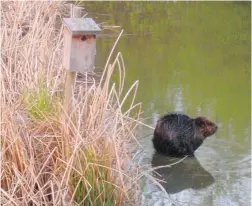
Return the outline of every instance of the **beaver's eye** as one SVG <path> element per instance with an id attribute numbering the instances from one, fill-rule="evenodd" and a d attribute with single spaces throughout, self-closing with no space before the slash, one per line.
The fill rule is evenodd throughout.
<path id="1" fill-rule="evenodd" d="M 206 126 L 204 122 L 202 122 L 199 126 L 202 128 L 204 128 Z"/>
<path id="2" fill-rule="evenodd" d="M 214 125 L 212 122 L 208 122 L 207 125 L 211 127 L 215 126 Z"/>

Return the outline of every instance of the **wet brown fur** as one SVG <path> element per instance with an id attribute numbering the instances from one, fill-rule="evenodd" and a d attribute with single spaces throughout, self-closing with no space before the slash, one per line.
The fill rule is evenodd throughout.
<path id="1" fill-rule="evenodd" d="M 154 133 L 153 139 L 152 139 L 155 150 L 159 153 L 172 156 L 176 156 L 193 155 L 195 151 L 203 142 L 207 137 L 213 135 L 217 130 L 217 125 L 204 117 L 191 118 L 185 114 L 179 113 L 168 113 L 159 119 L 156 126 Z"/>

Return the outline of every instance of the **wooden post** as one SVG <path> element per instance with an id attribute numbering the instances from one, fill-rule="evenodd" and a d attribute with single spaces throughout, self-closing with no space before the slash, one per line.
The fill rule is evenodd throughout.
<path id="1" fill-rule="evenodd" d="M 67 73 L 65 85 L 65 90 L 64 94 L 65 92 L 64 99 L 64 105 L 63 107 L 65 112 L 67 113 L 68 111 L 68 107 L 71 102 L 72 94 L 72 90 L 74 90 L 74 85 L 76 77 L 76 72 L 72 72 L 67 70 Z"/>
<path id="2" fill-rule="evenodd" d="M 71 104 L 72 95 L 72 91 L 74 91 L 74 87 L 76 78 L 76 72 L 74 72 L 67 70 L 66 80 L 65 84 L 65 88 L 64 103 L 63 108 L 66 113 L 68 113 L 69 104 Z M 71 12 L 71 18 L 78 18 L 82 17 L 82 8 L 79 7 L 73 8 L 73 5 L 71 5 L 71 9 L 70 14 Z"/>

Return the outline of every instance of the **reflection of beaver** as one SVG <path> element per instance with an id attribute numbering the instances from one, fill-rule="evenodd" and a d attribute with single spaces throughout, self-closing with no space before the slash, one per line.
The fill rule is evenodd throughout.
<path id="1" fill-rule="evenodd" d="M 173 194 L 177 193 L 190 188 L 196 190 L 202 189 L 207 187 L 214 183 L 214 177 L 207 171 L 202 167 L 198 160 L 194 157 L 188 157 L 181 162 L 181 158 L 175 157 L 170 157 L 161 155 L 155 152 L 152 159 L 152 166 L 157 167 L 167 165 L 172 165 L 169 167 L 164 167 L 154 170 L 160 174 L 165 182 L 161 183 L 168 193 Z"/>
<path id="2" fill-rule="evenodd" d="M 217 131 L 217 127 L 214 123 L 207 119 L 203 117 L 198 117 L 194 119 L 189 117 L 186 115 L 179 113 L 168 113 L 159 119 L 156 126 L 154 133 L 153 141 L 154 147 L 158 153 L 173 156 L 193 155 L 194 151 L 202 144 L 205 138 L 213 134 Z"/>

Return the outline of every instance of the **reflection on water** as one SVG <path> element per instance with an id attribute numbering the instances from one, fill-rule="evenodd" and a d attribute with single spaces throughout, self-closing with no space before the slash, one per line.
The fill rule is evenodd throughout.
<path id="1" fill-rule="evenodd" d="M 186 189 L 171 195 L 178 202 L 182 205 L 214 205 L 219 206 L 242 205 L 250 205 L 251 197 L 251 119 L 250 115 L 251 97 L 250 79 L 251 75 L 251 2 L 212 2 L 206 1 L 202 2 L 135 2 L 122 1 L 118 2 L 94 2 L 84 3 L 90 17 L 95 18 L 97 23 L 106 23 L 110 25 L 120 25 L 124 30 L 124 34 L 120 40 L 116 50 L 122 53 L 126 68 L 125 89 L 129 88 L 135 80 L 139 80 L 139 87 L 136 102 L 143 102 L 144 118 L 148 118 L 144 123 L 155 127 L 157 119 L 168 111 L 182 111 L 192 117 L 202 115 L 217 123 L 220 127 L 216 134 L 206 139 L 203 144 L 195 153 L 197 160 L 191 164 L 205 172 L 209 172 L 214 178 L 214 182 L 209 186 L 200 190 Z M 102 37 L 97 37 L 97 47 L 96 66 L 102 68 L 105 64 L 107 57 L 116 37 Z M 152 160 L 153 148 L 151 140 L 152 136 L 140 140 L 146 155 L 143 159 L 143 164 L 149 164 Z M 175 189 L 175 181 L 172 182 L 175 191 L 182 187 L 192 187 L 192 179 L 185 177 L 187 185 L 179 185 Z M 141 127 L 139 134 L 140 138 L 153 133 L 149 128 Z M 116 34 L 111 30 L 106 30 L 102 33 Z M 115 73 L 113 77 L 117 83 L 119 74 Z M 164 197 L 158 197 L 151 206 Z M 150 193 L 156 193 L 152 189 Z M 197 165 L 199 160 L 201 166 Z"/>
<path id="2" fill-rule="evenodd" d="M 163 186 L 169 194 L 177 193 L 189 188 L 196 190 L 205 188 L 211 185 L 214 181 L 214 177 L 201 166 L 197 158 L 193 157 L 188 157 L 181 161 L 180 162 L 181 158 L 177 158 L 164 156 L 159 154 L 155 152 L 152 159 L 152 167 L 156 167 L 173 164 L 171 165 L 173 166 L 161 168 L 154 170 L 158 172 L 166 182 L 167 183 L 162 183 Z"/>

